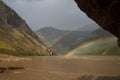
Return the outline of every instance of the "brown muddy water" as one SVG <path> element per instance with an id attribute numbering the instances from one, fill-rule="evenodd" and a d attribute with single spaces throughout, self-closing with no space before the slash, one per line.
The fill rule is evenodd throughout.
<path id="1" fill-rule="evenodd" d="M 120 56 L 85 56 L 81 56 L 75 57 L 77 56 L 72 57 L 68 57 L 61 56 L 57 57 L 30 57 L 33 59 L 29 61 L 25 61 L 7 62 L 0 62 L 0 67 L 10 67 L 8 66 L 17 67 L 23 67 L 26 69 L 20 70 L 15 70 L 2 73 L 0 73 L 0 80 L 120 80 Z"/>

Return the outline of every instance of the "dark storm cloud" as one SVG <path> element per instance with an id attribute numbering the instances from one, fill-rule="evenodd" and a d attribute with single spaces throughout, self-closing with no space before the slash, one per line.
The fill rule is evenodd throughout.
<path id="1" fill-rule="evenodd" d="M 26 20 L 26 21 L 33 30 L 36 30 L 42 27 L 51 26 L 62 29 L 73 29 L 79 27 L 80 25 L 88 22 L 89 24 L 90 19 L 88 19 L 88 18 L 83 12 L 78 9 L 76 4 L 75 4 L 74 0 L 4 0 L 4 2 L 5 2 L 17 12 L 22 18 Z"/>

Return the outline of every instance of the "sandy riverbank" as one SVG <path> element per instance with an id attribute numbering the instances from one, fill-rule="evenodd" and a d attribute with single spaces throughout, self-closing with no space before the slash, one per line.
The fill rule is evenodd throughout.
<path id="1" fill-rule="evenodd" d="M 0 54 L 0 61 L 5 61 L 9 62 L 12 61 L 17 61 L 24 60 L 24 61 L 28 60 L 32 60 L 33 59 L 29 58 L 17 57 L 8 55 Z"/>

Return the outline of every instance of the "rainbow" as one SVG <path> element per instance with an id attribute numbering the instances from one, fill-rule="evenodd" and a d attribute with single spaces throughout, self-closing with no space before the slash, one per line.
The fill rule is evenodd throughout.
<path id="1" fill-rule="evenodd" d="M 78 46 L 70 51 L 63 56 L 72 56 L 78 54 L 79 52 L 83 52 L 82 51 L 87 49 L 98 44 L 95 43 L 100 41 L 104 42 L 104 40 L 112 38 L 110 39 L 113 39 L 113 37 L 107 37 L 105 38 L 99 38 L 85 43 Z M 53 48 L 62 40 L 66 37 L 72 34 L 73 31 L 69 32 L 65 34 L 61 37 L 60 37 L 49 46 L 52 48 Z M 90 21 L 88 22 L 83 24 L 78 28 L 74 29 L 74 31 L 80 30 L 82 28 L 86 26 L 91 24 L 93 22 Z M 115 39 L 115 38 L 114 37 L 114 39 Z"/>
<path id="2" fill-rule="evenodd" d="M 88 50 L 86 49 L 96 45 L 96 41 L 97 42 L 101 41 L 104 42 L 104 40 L 108 39 L 108 40 L 112 39 L 116 39 L 114 38 L 110 36 L 111 37 L 102 38 L 96 39 L 83 44 L 78 46 L 64 55 L 65 56 L 73 56 L 83 51 L 84 50 Z"/>
<path id="3" fill-rule="evenodd" d="M 65 34 L 61 37 L 60 37 L 55 41 L 54 41 L 50 47 L 53 48 L 62 40 L 66 37 L 72 34 L 74 30 L 75 31 L 80 30 L 82 28 L 86 26 L 91 24 L 93 22 L 91 21 L 88 22 L 83 24 L 78 28 L 77 28 L 72 31 Z"/>

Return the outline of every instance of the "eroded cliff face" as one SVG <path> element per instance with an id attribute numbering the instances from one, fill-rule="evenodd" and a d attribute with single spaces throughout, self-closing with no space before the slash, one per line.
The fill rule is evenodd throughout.
<path id="1" fill-rule="evenodd" d="M 77 6 L 89 16 L 87 17 L 89 17 L 98 23 L 101 27 L 115 35 L 118 39 L 118 43 L 120 47 L 120 0 L 75 0 L 75 2 L 79 5 Z"/>
<path id="2" fill-rule="evenodd" d="M 29 27 L 23 19 L 12 9 L 8 7 L 5 3 L 0 0 L 0 53 L 2 53 L 12 55 L 51 55 L 53 53 L 51 49 L 47 47 L 40 41 L 39 40 L 35 34 Z"/>

